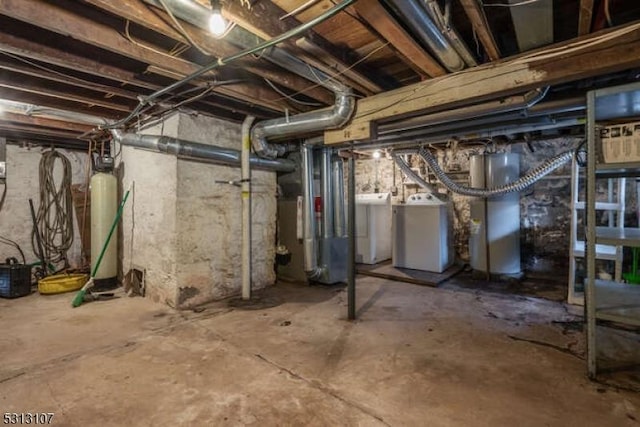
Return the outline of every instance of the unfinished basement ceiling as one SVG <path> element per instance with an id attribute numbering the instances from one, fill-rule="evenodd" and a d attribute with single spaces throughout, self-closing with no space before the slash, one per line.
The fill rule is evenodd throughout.
<path id="1" fill-rule="evenodd" d="M 0 0 L 0 99 L 92 115 L 110 120 L 123 118 L 137 105 L 139 98 L 165 87 L 217 59 L 238 53 L 242 49 L 232 43 L 233 37 L 215 39 L 207 32 L 179 19 L 177 23 L 162 9 L 144 0 Z M 455 72 L 420 35 L 420 30 L 406 10 L 407 0 L 358 0 L 354 4 L 300 36 L 279 44 L 281 48 L 348 85 L 361 99 Z M 468 0 L 428 1 L 415 0 L 419 8 L 441 11 L 445 30 L 454 29 L 468 55 L 466 68 L 506 59 L 554 43 L 567 43 L 601 29 L 623 26 L 640 18 L 640 3 L 632 0 Z M 177 108 L 239 122 L 249 113 L 260 119 L 280 117 L 333 105 L 333 94 L 324 88 L 266 60 L 260 55 L 244 57 L 174 91 L 146 110 L 145 117 L 157 117 Z M 338 4 L 337 0 L 227 0 L 222 2 L 223 13 L 228 19 L 264 40 L 272 38 L 314 18 Z M 0 112 L 0 136 L 12 141 L 25 141 L 84 149 L 89 139 L 102 139 L 105 135 L 89 132 L 95 125 L 62 119 L 27 110 Z M 563 85 L 573 96 L 591 85 L 583 81 L 578 85 Z M 635 73 L 627 73 L 622 79 L 635 78 Z M 197 0 L 208 8 L 208 0 Z"/>

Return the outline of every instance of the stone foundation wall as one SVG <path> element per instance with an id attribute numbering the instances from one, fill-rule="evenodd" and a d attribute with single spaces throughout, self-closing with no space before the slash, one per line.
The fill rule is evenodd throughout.
<path id="1" fill-rule="evenodd" d="M 214 182 L 240 180 L 240 169 L 177 159 L 174 156 L 123 147 L 123 187 L 135 180 L 134 202 L 127 210 L 124 220 L 123 264 L 125 273 L 132 267 L 143 267 L 146 271 L 148 295 L 155 300 L 182 309 L 240 293 L 241 284 L 241 203 L 239 187 Z M 275 282 L 276 173 L 253 170 L 252 285 L 255 290 Z M 143 130 L 147 134 L 171 136 L 191 141 L 238 149 L 241 142 L 240 125 L 213 118 L 180 114 L 168 118 L 164 124 Z"/>

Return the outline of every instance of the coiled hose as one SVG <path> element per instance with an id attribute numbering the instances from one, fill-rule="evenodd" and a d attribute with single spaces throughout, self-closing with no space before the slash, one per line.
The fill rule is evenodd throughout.
<path id="1" fill-rule="evenodd" d="M 65 262 L 65 268 L 68 264 L 67 253 L 74 240 L 73 225 L 71 184 L 72 178 L 71 163 L 64 155 L 57 151 L 52 150 L 43 153 L 39 166 L 40 203 L 36 217 L 37 227 L 41 235 L 45 261 L 52 263 Z M 55 173 L 56 161 L 60 161 L 62 168 L 61 175 Z M 36 249 L 35 234 L 32 233 L 32 243 L 35 254 L 39 253 Z M 60 181 L 56 183 L 56 176 L 61 176 Z"/>
<path id="2" fill-rule="evenodd" d="M 437 194 L 437 191 L 434 186 L 425 181 L 424 179 L 414 172 L 402 157 L 398 153 L 392 153 L 392 157 L 397 165 L 406 176 L 412 180 L 421 187 L 430 193 Z"/>
<path id="3" fill-rule="evenodd" d="M 461 185 L 451 180 L 439 166 L 436 158 L 426 148 L 422 147 L 418 151 L 418 153 L 430 167 L 440 182 L 453 192 L 461 195 L 477 197 L 486 197 L 522 191 L 567 162 L 573 158 L 574 154 L 573 150 L 561 153 L 547 160 L 543 163 L 514 182 L 500 186 L 486 189 L 469 187 Z"/>

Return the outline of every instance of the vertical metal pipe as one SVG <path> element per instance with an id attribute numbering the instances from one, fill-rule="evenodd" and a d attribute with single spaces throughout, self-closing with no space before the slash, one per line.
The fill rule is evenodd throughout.
<path id="1" fill-rule="evenodd" d="M 356 218 L 355 209 L 355 162 L 353 150 L 351 150 L 349 160 L 348 195 L 348 234 L 349 238 L 348 271 L 348 320 L 355 320 L 356 316 L 356 312 L 355 308 L 356 304 L 356 270 L 355 266 L 356 244 L 356 239 L 355 232 L 356 226 L 355 222 Z"/>
<path id="2" fill-rule="evenodd" d="M 313 170 L 314 166 L 313 151 L 313 146 L 309 144 L 302 144 L 302 163 L 303 167 L 302 180 L 304 204 L 303 210 L 304 236 L 303 244 L 304 254 L 304 269 L 310 278 L 316 278 L 320 273 L 317 262 L 317 254 L 316 223 L 314 213 Z"/>
<path id="3" fill-rule="evenodd" d="M 251 144 L 250 132 L 251 126 L 255 118 L 252 116 L 247 116 L 244 121 L 242 127 L 241 169 L 241 186 L 242 208 L 242 262 L 241 266 L 242 286 L 242 300 L 248 300 L 251 298 L 251 200 L 251 171 L 250 166 Z"/>
<path id="4" fill-rule="evenodd" d="M 595 282 L 596 272 L 595 259 L 596 231 L 596 214 L 595 210 L 596 192 L 596 144 L 597 140 L 595 106 L 595 93 L 591 90 L 587 95 L 587 179 L 586 200 L 585 251 L 587 275 L 585 282 L 585 304 L 587 344 L 587 365 L 589 378 L 596 379 L 597 375 L 596 332 Z"/>
<path id="5" fill-rule="evenodd" d="M 323 224 L 322 235 L 325 238 L 330 238 L 334 237 L 334 209 L 333 186 L 333 178 L 331 164 L 332 148 L 328 147 L 322 148 L 322 164 L 321 168 L 322 178 L 322 200 L 323 204 L 322 223 Z"/>
<path id="6" fill-rule="evenodd" d="M 345 208 L 344 175 L 343 161 L 341 157 L 335 156 L 333 163 L 333 184 L 334 188 L 333 192 L 334 202 L 334 228 L 336 237 L 346 237 L 345 222 Z"/>

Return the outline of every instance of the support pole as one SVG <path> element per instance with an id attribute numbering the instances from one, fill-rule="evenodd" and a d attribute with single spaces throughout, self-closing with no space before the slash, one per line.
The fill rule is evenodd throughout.
<path id="1" fill-rule="evenodd" d="M 355 222 L 356 218 L 355 209 L 355 162 L 353 149 L 351 150 L 349 160 L 348 196 L 348 234 L 349 238 L 348 271 L 348 320 L 356 320 L 356 272 L 355 261 L 356 249 Z"/>
<path id="2" fill-rule="evenodd" d="M 241 267 L 242 283 L 242 300 L 251 300 L 251 174 L 250 163 L 251 145 L 250 132 L 251 126 L 254 120 L 254 116 L 247 116 L 243 123 L 242 130 L 241 170 L 241 186 L 242 208 L 242 263 Z"/>

